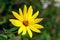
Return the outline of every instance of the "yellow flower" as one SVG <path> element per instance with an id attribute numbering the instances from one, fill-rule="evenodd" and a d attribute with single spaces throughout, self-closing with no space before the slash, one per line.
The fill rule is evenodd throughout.
<path id="1" fill-rule="evenodd" d="M 17 19 L 11 19 L 9 20 L 15 26 L 19 27 L 18 34 L 22 33 L 22 35 L 25 35 L 28 32 L 29 35 L 31 39 L 32 38 L 32 31 L 39 33 L 42 32 L 39 29 L 44 28 L 42 25 L 37 24 L 38 22 L 41 22 L 43 20 L 43 18 L 36 18 L 38 15 L 39 14 L 39 11 L 37 11 L 34 15 L 32 15 L 33 14 L 33 9 L 32 9 L 32 6 L 29 7 L 27 12 L 27 8 L 26 5 L 24 5 L 24 9 L 23 9 L 23 12 L 22 12 L 21 8 L 19 8 L 19 14 L 16 12 L 15 11 L 12 11 L 13 14 Z M 31 30 L 33 30 L 31 31 Z"/>

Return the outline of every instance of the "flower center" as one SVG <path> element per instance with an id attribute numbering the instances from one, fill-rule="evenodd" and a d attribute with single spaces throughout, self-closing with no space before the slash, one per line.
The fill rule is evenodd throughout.
<path id="1" fill-rule="evenodd" d="M 26 26 L 28 26 L 29 22 L 28 24 L 28 21 L 23 21 L 23 24 Z"/>

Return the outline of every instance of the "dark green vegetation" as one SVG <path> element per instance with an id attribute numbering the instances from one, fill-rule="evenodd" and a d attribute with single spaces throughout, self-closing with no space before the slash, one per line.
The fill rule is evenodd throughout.
<path id="1" fill-rule="evenodd" d="M 54 6 L 54 1 L 51 1 L 51 5 L 50 5 L 45 9 L 42 8 L 42 4 L 40 0 L 0 0 L 0 40 L 60 40 L 60 8 Z M 44 29 L 40 29 L 41 31 L 41 33 L 40 34 L 36 33 L 33 32 L 33 38 L 30 39 L 28 35 L 26 34 L 25 36 L 17 35 L 17 32 L 18 28 L 12 25 L 9 21 L 9 19 L 14 18 L 15 18 L 12 13 L 12 11 L 14 11 L 18 12 L 19 8 L 22 8 L 22 10 L 24 5 L 27 5 L 29 7 L 31 4 L 33 6 L 34 12 L 35 13 L 38 9 L 40 12 L 40 13 L 38 17 L 42 17 L 45 19 L 43 21 L 38 24 L 40 24 L 44 26 Z"/>

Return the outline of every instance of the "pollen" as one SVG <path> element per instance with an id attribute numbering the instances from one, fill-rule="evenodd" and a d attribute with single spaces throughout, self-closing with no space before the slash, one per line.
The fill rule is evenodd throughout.
<path id="1" fill-rule="evenodd" d="M 28 21 L 23 21 L 23 25 L 28 26 L 29 22 L 28 24 Z"/>

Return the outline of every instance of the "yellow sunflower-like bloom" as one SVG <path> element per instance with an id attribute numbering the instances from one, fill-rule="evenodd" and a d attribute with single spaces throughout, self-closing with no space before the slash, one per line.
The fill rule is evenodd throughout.
<path id="1" fill-rule="evenodd" d="M 39 11 L 36 12 L 34 15 L 32 15 L 33 14 L 33 9 L 32 9 L 32 6 L 29 7 L 27 11 L 27 8 L 26 5 L 24 5 L 23 13 L 22 11 L 21 8 L 19 8 L 19 14 L 16 12 L 15 11 L 12 11 L 13 14 L 17 19 L 9 19 L 9 21 L 15 26 L 19 27 L 18 34 L 22 33 L 22 35 L 25 35 L 28 32 L 29 35 L 31 39 L 32 38 L 32 31 L 39 33 L 42 32 L 38 29 L 45 28 L 42 25 L 37 24 L 38 22 L 41 22 L 43 20 L 43 18 L 36 18 L 38 16 L 39 13 Z M 33 30 L 31 31 L 31 30 Z"/>

